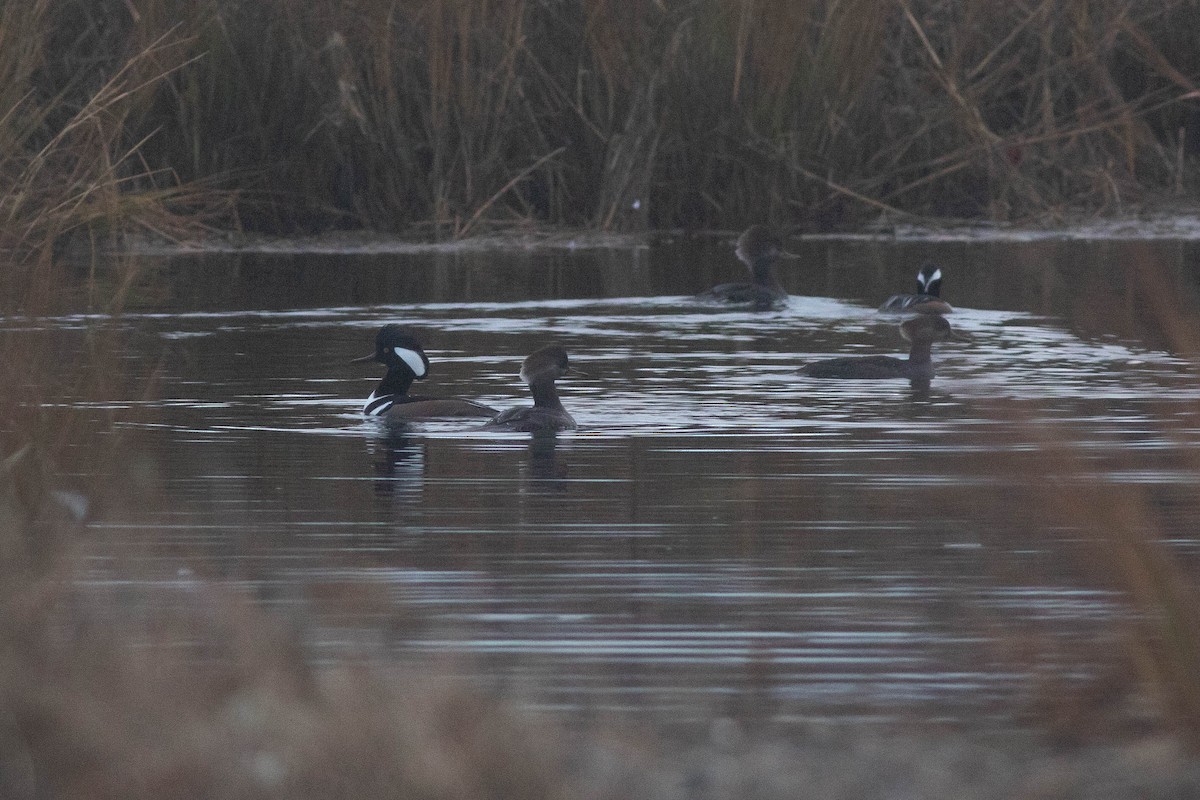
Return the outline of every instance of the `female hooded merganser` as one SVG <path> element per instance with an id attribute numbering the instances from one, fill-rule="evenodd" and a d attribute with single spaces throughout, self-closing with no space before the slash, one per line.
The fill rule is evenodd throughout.
<path id="1" fill-rule="evenodd" d="M 706 302 L 715 302 L 750 306 L 755 310 L 778 310 L 786 304 L 788 295 L 774 275 L 772 268 L 774 263 L 783 253 L 783 242 L 778 233 L 771 228 L 763 225 L 752 225 L 738 239 L 735 254 L 751 270 L 752 283 L 733 283 L 721 284 L 698 295 L 697 299 Z"/>
<path id="2" fill-rule="evenodd" d="M 931 358 L 931 345 L 935 342 L 956 336 L 949 323 L 944 317 L 936 315 L 924 315 L 904 321 L 899 327 L 904 338 L 911 342 L 909 357 L 905 359 L 888 356 L 845 357 L 812 362 L 800 368 L 803 374 L 816 378 L 882 379 L 902 378 L 917 381 L 927 381 L 935 375 Z"/>
<path id="3" fill-rule="evenodd" d="M 377 335 L 375 353 L 355 359 L 351 363 L 377 361 L 387 366 L 387 373 L 367 399 L 363 408 L 364 415 L 408 419 L 461 416 L 493 416 L 497 410 L 475 402 L 459 398 L 436 398 L 407 394 L 414 379 L 423 379 L 428 375 L 429 361 L 418 340 L 395 323 L 382 326 Z"/>
<path id="4" fill-rule="evenodd" d="M 927 261 L 921 268 L 917 276 L 917 288 L 914 294 L 896 295 L 890 298 L 880 307 L 880 311 L 892 313 L 912 313 L 943 314 L 952 312 L 952 307 L 940 298 L 942 276 L 940 268 Z"/>
<path id="5" fill-rule="evenodd" d="M 525 359 L 519 374 L 521 379 L 528 384 L 534 399 L 534 405 L 511 408 L 502 412 L 484 426 L 487 429 L 526 432 L 544 432 L 576 429 L 576 422 L 564 408 L 556 392 L 555 380 L 570 372 L 579 372 L 570 367 L 567 353 L 561 346 L 550 345 L 536 351 Z"/>

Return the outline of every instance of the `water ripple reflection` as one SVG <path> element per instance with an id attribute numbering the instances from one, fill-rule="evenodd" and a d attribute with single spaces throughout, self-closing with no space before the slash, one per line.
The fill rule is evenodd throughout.
<path id="1" fill-rule="evenodd" d="M 121 427 L 138 433 L 156 457 L 168 506 L 97 526 L 175 587 L 177 570 L 192 569 L 245 588 L 300 621 L 315 658 L 456 656 L 447 668 L 518 691 L 542 708 L 657 710 L 683 717 L 754 711 L 782 720 L 850 710 L 867 715 L 1005 713 L 1034 672 L 1081 680 L 1092 667 L 1072 647 L 1112 645 L 1128 612 L 1114 595 L 1091 585 L 1081 565 L 1093 532 L 1025 505 L 1041 491 L 1085 484 L 1145 488 L 1167 521 L 1162 536 L 1181 552 L 1197 553 L 1197 408 L 1200 392 L 1191 363 L 1129 336 L 1078 333 L 1047 311 L 957 308 L 952 323 L 967 339 L 938 346 L 939 375 L 927 389 L 902 383 L 802 379 L 799 364 L 834 353 L 895 353 L 904 349 L 895 326 L 857 297 L 794 297 L 783 311 L 761 314 L 707 310 L 678 297 L 622 297 L 512 302 L 394 302 L 301 309 L 145 311 L 113 321 L 127 333 L 131 377 L 155 375 L 162 397 L 97 404 L 65 395 L 60 404 L 99 418 L 121 411 Z M 516 373 L 523 356 L 550 339 L 561 342 L 590 377 L 565 378 L 559 391 L 581 430 L 545 438 L 478 430 L 475 422 L 441 421 L 398 428 L 357 414 L 379 373 L 350 364 L 384 322 L 403 322 L 423 335 L 432 364 L 424 393 L 468 396 L 499 408 L 528 400 Z M 4 320 L 7 334 L 78 336 L 104 317 L 75 313 L 57 318 Z M 1050 441 L 1069 452 L 1071 471 L 1041 455 Z M 108 560 L 95 562 L 94 584 L 120 583 Z M 164 555 L 148 558 L 134 549 L 150 532 Z M 887 275 L 862 294 L 892 294 Z"/>

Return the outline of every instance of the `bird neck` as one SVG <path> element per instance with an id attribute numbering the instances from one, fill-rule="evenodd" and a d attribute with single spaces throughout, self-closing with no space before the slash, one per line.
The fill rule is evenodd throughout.
<path id="1" fill-rule="evenodd" d="M 561 402 L 557 394 L 555 384 L 553 380 L 540 380 L 529 383 L 529 387 L 533 397 L 535 407 L 558 409 L 562 408 Z"/>
<path id="2" fill-rule="evenodd" d="M 773 288 L 778 288 L 779 284 L 775 278 L 772 268 L 774 259 L 769 257 L 763 257 L 753 261 L 750 266 L 753 283 L 757 285 Z"/>
<path id="3" fill-rule="evenodd" d="M 931 356 L 932 340 L 922 339 L 912 339 L 909 356 L 909 363 L 915 365 L 925 365 L 931 363 Z"/>
<path id="4" fill-rule="evenodd" d="M 403 396 L 407 394 L 415 377 L 410 370 L 397 367 L 390 367 L 388 371 L 375 390 L 376 396 L 389 395 Z"/>

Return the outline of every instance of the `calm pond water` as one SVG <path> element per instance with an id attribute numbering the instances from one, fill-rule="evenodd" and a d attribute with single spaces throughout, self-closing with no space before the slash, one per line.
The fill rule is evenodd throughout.
<path id="1" fill-rule="evenodd" d="M 848 713 L 933 719 L 1013 713 L 1034 675 L 1072 681 L 1089 674 L 1091 648 L 1116 642 L 1130 611 L 1087 573 L 1095 531 L 1059 512 L 1072 480 L 1141 488 L 1164 522 L 1159 534 L 1190 564 L 1200 550 L 1196 368 L 1167 347 L 1168 337 L 1139 301 L 1150 278 L 1186 316 L 1199 310 L 1200 245 L 1176 242 L 804 241 L 781 273 L 794 298 L 783 312 L 732 312 L 695 305 L 680 297 L 740 275 L 729 240 L 671 242 L 638 249 L 398 254 L 219 254 L 148 257 L 121 326 L 133 389 L 115 408 L 161 472 L 164 501 L 121 520 L 95 523 L 118 541 L 153 541 L 147 573 L 178 587 L 202 575 L 245 587 L 294 621 L 317 660 L 362 659 L 402 663 L 435 655 L 444 669 L 517 694 L 538 709 L 647 712 L 682 721 L 718 713 L 753 713 L 781 721 Z M 475 431 L 475 423 L 444 421 L 395 430 L 358 412 L 380 369 L 346 362 L 370 351 L 377 326 L 398 321 L 421 332 L 433 365 L 423 393 L 471 396 L 501 408 L 528 400 L 516 376 L 522 357 L 550 340 L 564 344 L 586 375 L 559 383 L 580 431 L 549 438 Z M 926 392 L 901 382 L 823 382 L 799 377 L 798 364 L 833 353 L 900 353 L 896 322 L 873 311 L 891 293 L 909 290 L 924 258 L 941 263 L 954 326 L 968 338 L 936 347 L 940 375 Z M 5 321 L 11 335 L 55 335 L 82 348 L 88 328 L 105 321 L 81 302 L 77 314 Z M 95 584 L 124 580 L 108 558 L 95 559 Z M 102 417 L 115 409 L 66 396 L 62 402 Z M 156 399 L 146 399 L 139 378 L 156 370 Z M 1068 457 L 1042 453 L 1057 442 Z"/>

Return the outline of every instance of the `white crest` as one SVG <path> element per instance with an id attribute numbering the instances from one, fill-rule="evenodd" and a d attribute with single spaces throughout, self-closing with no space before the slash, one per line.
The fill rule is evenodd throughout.
<path id="1" fill-rule="evenodd" d="M 420 378 L 424 376 L 426 372 L 425 364 L 420 354 L 413 350 L 400 347 L 393 348 L 395 354 L 408 365 L 416 377 Z"/>
<path id="2" fill-rule="evenodd" d="M 932 283 L 938 281 L 942 279 L 942 275 L 939 267 L 934 272 L 929 278 L 928 283 Z"/>

